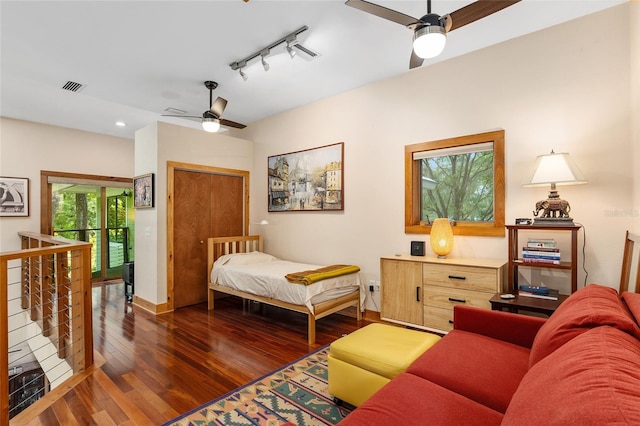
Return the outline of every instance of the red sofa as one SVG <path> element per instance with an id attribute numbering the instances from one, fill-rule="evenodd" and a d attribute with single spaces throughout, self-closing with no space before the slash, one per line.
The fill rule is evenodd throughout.
<path id="1" fill-rule="evenodd" d="M 398 376 L 345 418 L 339 425 L 499 425 L 567 425 L 640 424 L 640 294 L 625 292 L 620 298 L 614 289 L 592 284 L 571 295 L 549 319 L 456 305 L 454 312 L 454 329 L 420 357 L 403 373 Z"/>

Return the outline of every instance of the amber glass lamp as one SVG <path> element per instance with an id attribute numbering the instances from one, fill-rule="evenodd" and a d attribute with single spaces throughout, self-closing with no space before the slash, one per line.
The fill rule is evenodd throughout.
<path id="1" fill-rule="evenodd" d="M 445 258 L 453 250 L 453 230 L 450 222 L 448 218 L 437 218 L 432 223 L 430 235 L 430 244 L 432 249 L 438 258 Z"/>

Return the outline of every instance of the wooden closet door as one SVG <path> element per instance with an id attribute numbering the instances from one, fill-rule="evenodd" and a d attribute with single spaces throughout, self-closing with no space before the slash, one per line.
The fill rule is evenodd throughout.
<path id="1" fill-rule="evenodd" d="M 210 236 L 221 237 L 243 235 L 244 202 L 244 193 L 243 195 L 244 183 L 243 178 L 239 176 L 211 174 L 211 192 L 212 200 Z"/>
<path id="2" fill-rule="evenodd" d="M 244 182 L 243 177 L 184 170 L 175 170 L 174 175 L 174 309 L 207 301 L 208 278 L 207 263 L 207 237 L 242 235 L 244 218 L 243 197 Z"/>

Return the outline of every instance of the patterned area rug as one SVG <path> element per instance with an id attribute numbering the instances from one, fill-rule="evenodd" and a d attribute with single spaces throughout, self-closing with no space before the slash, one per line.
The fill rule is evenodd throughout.
<path id="1" fill-rule="evenodd" d="M 318 425 L 334 425 L 341 421 L 351 410 L 343 406 L 338 407 L 333 402 L 332 397 L 328 392 L 328 377 L 327 356 L 329 349 L 327 345 L 284 367 L 197 408 L 165 424 L 165 426 L 246 425 L 274 426 L 285 425 L 307 426 Z"/>

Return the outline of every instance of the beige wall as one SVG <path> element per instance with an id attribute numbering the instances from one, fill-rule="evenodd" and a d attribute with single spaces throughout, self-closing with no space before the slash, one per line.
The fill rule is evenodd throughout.
<path id="1" fill-rule="evenodd" d="M 25 231 L 40 232 L 40 171 L 44 170 L 121 177 L 133 177 L 133 162 L 134 144 L 132 140 L 65 128 L 0 117 L 0 176 L 25 177 L 30 179 L 30 216 L 26 218 L 0 218 L 0 252 L 20 249 L 20 241 L 17 237 L 17 231 Z"/>
<path id="2" fill-rule="evenodd" d="M 427 236 L 405 235 L 403 231 L 404 187 L 403 147 L 408 144 L 499 129 L 506 130 L 506 221 L 513 224 L 515 217 L 529 217 L 536 201 L 547 197 L 548 188 L 522 188 L 536 156 L 552 151 L 570 153 L 590 182 L 586 185 L 559 187 L 560 195 L 571 202 L 573 218 L 585 226 L 587 238 L 585 266 L 589 273 L 588 281 L 617 286 L 624 231 L 633 224 L 628 212 L 638 208 L 638 198 L 631 192 L 639 177 L 632 171 L 637 162 L 630 154 L 638 151 L 638 137 L 633 136 L 631 98 L 631 24 L 636 35 L 638 20 L 629 19 L 628 3 L 587 17 L 427 67 L 422 68 L 251 124 L 242 135 L 255 142 L 255 161 L 252 179 L 253 188 L 266 188 L 266 169 L 268 156 L 345 141 L 345 211 L 340 213 L 267 213 L 267 191 L 254 191 L 251 207 L 253 222 L 268 218 L 270 224 L 262 229 L 267 251 L 286 258 L 320 264 L 346 262 L 360 265 L 366 279 L 379 279 L 379 256 L 407 252 L 411 240 L 428 240 Z M 507 238 L 456 237 L 453 256 L 506 259 Z M 606 31 L 592 31 L 604 22 L 616 22 Z M 586 274 L 580 270 L 580 287 Z"/>
<path id="3" fill-rule="evenodd" d="M 167 210 L 166 206 L 167 188 L 167 161 L 171 161 L 217 167 L 251 171 L 253 164 L 253 143 L 247 140 L 231 137 L 224 134 L 212 134 L 197 130 L 165 123 L 156 122 L 136 132 L 135 141 L 135 167 L 136 175 L 155 173 L 156 186 L 155 191 L 156 208 L 152 209 L 140 209 L 136 211 L 136 264 L 135 271 L 136 295 L 156 305 L 165 303 L 167 299 Z M 250 195 L 255 191 L 252 186 Z"/>
<path id="4" fill-rule="evenodd" d="M 633 161 L 634 179 L 634 184 L 632 189 L 634 210 L 631 212 L 635 222 L 631 228 L 640 234 L 640 1 L 634 1 L 629 6 L 630 9 L 629 18 L 631 30 L 630 41 L 631 73 L 632 121 L 632 132 L 633 148 L 631 152 Z"/>

